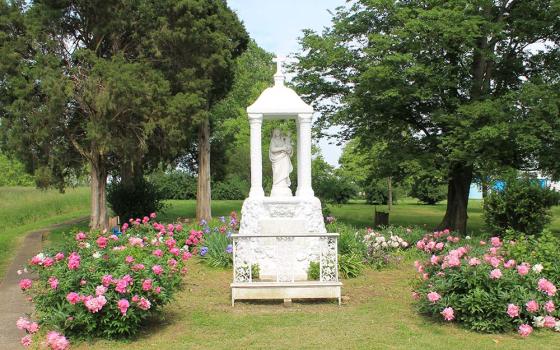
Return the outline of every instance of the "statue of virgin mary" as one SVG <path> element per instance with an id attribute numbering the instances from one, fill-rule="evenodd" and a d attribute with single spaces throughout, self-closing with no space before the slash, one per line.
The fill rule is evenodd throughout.
<path id="1" fill-rule="evenodd" d="M 271 194 L 271 196 L 292 196 L 292 193 L 290 189 L 290 174 L 293 170 L 292 164 L 290 158 L 293 152 L 290 135 L 283 135 L 279 129 L 274 129 L 272 134 L 269 152 L 269 157 L 272 164 L 273 180 L 273 184 Z"/>

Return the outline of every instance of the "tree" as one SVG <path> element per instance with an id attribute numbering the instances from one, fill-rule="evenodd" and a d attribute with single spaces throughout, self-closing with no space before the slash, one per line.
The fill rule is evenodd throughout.
<path id="1" fill-rule="evenodd" d="M 296 70 L 299 89 L 323 113 L 320 122 L 324 128 L 336 123 L 345 126 L 340 136 L 347 139 L 357 136 L 401 143 L 410 155 L 430 157 L 432 162 L 445 171 L 448 185 L 446 213 L 440 226 L 466 231 L 469 188 L 477 168 L 492 171 L 505 165 L 518 168 L 537 168 L 558 178 L 559 168 L 552 160 L 560 151 L 559 95 L 558 91 L 560 54 L 559 48 L 560 8 L 552 1 L 512 0 L 508 1 L 474 0 L 409 0 L 405 1 L 359 0 L 337 10 L 333 18 L 333 25 L 321 34 L 306 30 L 301 41 L 303 47 Z"/>
<path id="2" fill-rule="evenodd" d="M 24 2 L 2 3 L 2 60 L 7 62 L 2 68 L 1 89 L 7 92 L 1 111 L 4 146 L 18 155 L 31 171 L 49 174 L 50 182 L 62 188 L 70 173 L 82 170 L 84 161 L 88 164 L 92 191 L 92 212 L 90 225 L 94 228 L 107 226 L 105 186 L 108 174 L 114 173 L 123 179 L 139 176 L 147 162 L 152 164 L 175 159 L 190 141 L 191 125 L 201 125 L 203 135 L 209 108 L 225 94 L 231 84 L 232 59 L 242 51 L 247 37 L 243 27 L 233 12 L 221 1 L 209 2 L 200 0 L 178 1 L 145 1 L 127 2 L 71 0 L 62 2 L 47 0 L 28 4 Z"/>

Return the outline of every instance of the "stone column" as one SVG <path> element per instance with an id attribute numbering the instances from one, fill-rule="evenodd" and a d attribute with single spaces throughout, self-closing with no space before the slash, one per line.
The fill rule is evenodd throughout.
<path id="1" fill-rule="evenodd" d="M 296 118 L 296 129 L 297 137 L 296 142 L 297 150 L 296 154 L 297 158 L 297 182 L 298 186 L 296 190 L 296 196 L 299 196 L 300 188 L 301 188 L 300 184 L 301 184 L 303 180 L 302 178 L 301 163 L 301 138 L 300 125 L 299 118 Z"/>
<path id="2" fill-rule="evenodd" d="M 250 130 L 250 149 L 251 171 L 251 185 L 249 197 L 264 197 L 264 191 L 262 185 L 262 146 L 261 130 L 263 118 L 262 114 L 249 114 Z"/>
<path id="3" fill-rule="evenodd" d="M 314 193 L 311 184 L 311 134 L 312 114 L 300 114 L 298 117 L 299 122 L 298 133 L 298 187 L 296 195 L 302 197 L 313 197 Z"/>

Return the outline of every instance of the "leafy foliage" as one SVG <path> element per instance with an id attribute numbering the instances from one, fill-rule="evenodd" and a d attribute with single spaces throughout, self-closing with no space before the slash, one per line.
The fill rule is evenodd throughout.
<path id="1" fill-rule="evenodd" d="M 433 205 L 440 201 L 444 200 L 447 196 L 447 187 L 444 181 L 440 178 L 431 174 L 424 174 L 424 175 L 416 179 L 412 186 L 411 190 L 410 195 L 415 198 L 426 204 Z"/>
<path id="2" fill-rule="evenodd" d="M 107 199 L 110 206 L 114 213 L 120 217 L 122 221 L 142 216 L 145 213 L 152 213 L 161 211 L 164 207 L 163 201 L 164 197 L 157 187 L 143 178 L 135 178 L 132 183 L 126 183 L 122 181 L 116 181 L 109 184 L 107 190 Z"/>
<path id="3" fill-rule="evenodd" d="M 556 193 L 550 189 L 542 186 L 535 180 L 528 177 L 523 177 L 519 178 L 513 174 L 505 178 L 505 186 L 502 190 L 497 189 L 491 192 L 484 201 L 483 212 L 485 223 L 490 232 L 497 235 L 509 229 L 528 234 L 535 234 L 540 233 L 543 229 L 551 221 L 550 207 L 555 204 Z"/>
<path id="4" fill-rule="evenodd" d="M 175 170 L 170 171 L 161 171 L 155 172 L 147 176 L 148 181 L 153 184 L 164 199 L 196 199 L 196 178 L 185 171 Z"/>
<path id="5" fill-rule="evenodd" d="M 554 306 L 560 301 L 555 286 L 548 284 L 554 282 L 553 270 L 537 265 L 533 266 L 526 262 L 532 258 L 520 250 L 512 255 L 508 255 L 517 249 L 514 242 L 504 242 L 495 236 L 488 241 L 474 242 L 460 242 L 459 237 L 454 237 L 447 231 L 426 235 L 416 246 L 427 254 L 426 262 L 414 262 L 422 278 L 418 280 L 415 295 L 418 300 L 417 306 L 420 312 L 438 319 L 455 320 L 464 326 L 475 331 L 490 333 L 515 330 L 522 324 L 541 327 L 545 316 L 554 321 L 559 315 Z M 536 302 L 535 311 L 528 306 L 531 301 Z M 545 307 L 546 303 L 552 303 L 549 307 Z M 549 322 L 546 327 L 551 327 Z"/>
<path id="6" fill-rule="evenodd" d="M 333 167 L 324 160 L 322 156 L 318 154 L 312 161 L 312 186 L 316 196 L 326 203 L 343 204 L 348 202 L 349 200 L 357 195 L 357 185 L 348 177 L 345 174 L 337 172 Z"/>
<path id="7" fill-rule="evenodd" d="M 34 178 L 26 172 L 24 167 L 22 163 L 16 160 L 9 159 L 6 155 L 0 153 L 0 174 L 2 174 L 0 177 L 0 186 L 33 186 L 35 183 Z"/>
<path id="8" fill-rule="evenodd" d="M 26 293 L 33 297 L 36 313 L 43 325 L 64 331 L 66 335 L 78 338 L 89 338 L 93 337 L 114 338 L 129 337 L 137 333 L 145 320 L 150 317 L 160 314 L 163 306 L 171 302 L 174 294 L 181 287 L 186 261 L 190 258 L 189 247 L 184 245 L 189 233 L 183 230 L 181 225 L 164 225 L 151 221 L 147 218 L 132 221 L 131 227 L 127 228 L 128 224 L 123 225 L 123 233 L 112 234 L 94 231 L 86 234 L 82 232 L 76 233 L 75 238 L 69 235 L 64 251 L 53 250 L 41 253 L 30 260 L 29 269 L 40 277 Z"/>
<path id="9" fill-rule="evenodd" d="M 330 125 L 340 125 L 339 139 L 347 140 L 357 137 L 366 141 L 387 143 L 404 161 L 416 158 L 426 159 L 426 167 L 443 169 L 448 185 L 447 211 L 441 226 L 466 231 L 468 192 L 475 170 L 491 174 L 502 166 L 538 168 L 550 172 L 554 178 L 560 177 L 558 162 L 560 147 L 560 96 L 558 68 L 560 64 L 558 28 L 560 24 L 560 10 L 555 1 L 407 1 L 357 0 L 339 8 L 333 14 L 332 25 L 321 33 L 306 30 L 301 41 L 302 49 L 298 57 L 296 84 L 299 90 L 321 113 L 318 129 L 327 130 Z M 541 50 L 527 49 L 544 40 L 548 48 Z"/>
<path id="10" fill-rule="evenodd" d="M 212 190 L 212 199 L 221 200 L 240 200 L 244 199 L 248 196 L 249 190 L 250 185 L 248 181 L 236 175 L 227 177 L 225 180 L 215 183 Z"/>

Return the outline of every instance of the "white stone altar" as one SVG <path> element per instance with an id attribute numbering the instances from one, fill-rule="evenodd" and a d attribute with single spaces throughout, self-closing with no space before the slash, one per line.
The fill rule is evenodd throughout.
<path id="1" fill-rule="evenodd" d="M 247 110 L 250 126 L 251 185 L 249 196 L 243 203 L 239 234 L 233 236 L 234 279 L 232 285 L 232 304 L 239 299 L 337 298 L 340 303 L 342 285 L 338 279 L 337 242 L 338 234 L 326 232 L 319 199 L 315 197 L 311 184 L 311 129 L 313 108 L 307 104 L 291 89 L 284 85 L 285 77 L 282 71 L 282 59 L 276 58 L 277 70 L 274 76 L 274 86 L 267 88 Z M 275 130 L 271 140 L 271 150 L 269 155 L 273 164 L 273 186 L 270 196 L 265 196 L 262 184 L 262 137 L 261 130 L 263 121 L 271 119 L 295 119 L 297 128 L 296 154 L 297 158 L 297 189 L 294 196 L 290 188 L 289 174 L 291 170 L 291 158 L 292 153 L 290 137 Z M 308 270 L 311 262 L 319 264 L 319 281 L 308 281 Z M 258 281 L 253 275 L 258 271 Z"/>

